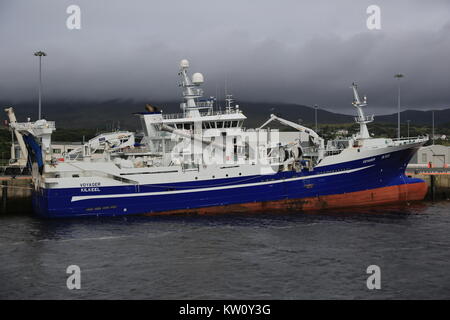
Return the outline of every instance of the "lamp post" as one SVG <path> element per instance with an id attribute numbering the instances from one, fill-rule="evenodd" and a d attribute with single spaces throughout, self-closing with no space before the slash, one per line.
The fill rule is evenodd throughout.
<path id="1" fill-rule="evenodd" d="M 38 120 L 42 119 L 41 118 L 41 105 L 42 87 L 42 57 L 46 56 L 48 55 L 44 52 L 42 51 L 38 51 L 34 53 L 34 57 L 35 56 L 39 57 L 39 99 L 38 116 Z"/>
<path id="2" fill-rule="evenodd" d="M 432 143 L 434 146 L 435 142 L 435 138 L 434 127 L 434 110 L 432 110 Z"/>
<path id="3" fill-rule="evenodd" d="M 317 134 L 318 130 L 318 122 L 317 115 L 318 105 L 316 105 L 314 106 L 315 112 L 315 131 Z"/>
<path id="4" fill-rule="evenodd" d="M 408 140 L 410 136 L 409 132 L 411 131 L 409 131 L 410 125 L 410 121 L 412 120 L 407 120 L 407 134 Z"/>
<path id="5" fill-rule="evenodd" d="M 393 77 L 398 79 L 398 122 L 397 135 L 399 139 L 400 137 L 400 116 L 401 102 L 400 93 L 401 95 L 400 83 L 400 79 L 404 77 L 404 75 L 399 73 Z"/>

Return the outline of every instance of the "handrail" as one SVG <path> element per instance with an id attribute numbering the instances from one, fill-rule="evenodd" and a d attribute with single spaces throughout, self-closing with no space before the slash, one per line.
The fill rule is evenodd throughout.
<path id="1" fill-rule="evenodd" d="M 354 117 L 355 121 L 359 123 L 360 122 L 372 122 L 374 119 L 374 115 L 370 115 L 368 116 L 360 116 Z"/>
<path id="2" fill-rule="evenodd" d="M 403 141 L 418 140 L 422 140 L 428 138 L 427 136 L 418 136 L 414 137 L 409 137 L 393 138 L 390 140 L 394 141 Z"/>
<path id="3" fill-rule="evenodd" d="M 37 122 L 17 122 L 11 125 L 13 127 L 18 130 L 24 130 L 37 129 L 46 128 L 55 129 L 55 121 L 46 121 L 46 122 L 38 124 L 35 123 Z"/>
<path id="4" fill-rule="evenodd" d="M 241 110 L 237 109 L 232 109 L 230 110 L 224 110 L 214 111 L 200 112 L 200 116 L 210 116 L 221 115 L 234 114 L 241 113 Z M 187 118 L 187 115 L 184 113 L 175 113 L 173 114 L 163 114 L 163 119 L 174 119 Z"/>

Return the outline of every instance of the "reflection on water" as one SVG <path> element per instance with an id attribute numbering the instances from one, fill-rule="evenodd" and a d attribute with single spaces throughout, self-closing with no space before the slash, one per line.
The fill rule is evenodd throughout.
<path id="1" fill-rule="evenodd" d="M 308 213 L 281 213 L 197 216 L 184 215 L 148 217 L 144 216 L 58 220 L 38 219 L 30 213 L 0 215 L 0 221 L 0 298 L 107 298 L 146 298 L 150 299 L 179 298 L 243 298 L 300 299 L 319 298 L 450 298 L 450 238 L 450 202 L 430 203 L 425 202 L 406 206 L 385 206 L 360 209 L 345 209 Z M 382 272 L 382 291 L 369 291 L 366 287 L 366 267 L 372 264 L 380 265 Z M 66 267 L 72 264 L 80 265 L 82 273 L 82 290 L 70 291 L 66 288 Z"/>

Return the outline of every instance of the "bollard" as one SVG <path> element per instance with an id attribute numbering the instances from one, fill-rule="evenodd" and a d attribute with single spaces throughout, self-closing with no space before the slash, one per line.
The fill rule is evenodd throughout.
<path id="1" fill-rule="evenodd" d="M 435 193 L 436 189 L 435 184 L 436 186 L 435 179 L 435 175 L 430 175 L 430 184 L 431 200 L 434 201 L 435 201 Z"/>

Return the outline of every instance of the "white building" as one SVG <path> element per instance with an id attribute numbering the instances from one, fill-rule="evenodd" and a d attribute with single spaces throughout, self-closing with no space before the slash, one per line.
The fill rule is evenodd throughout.
<path id="1" fill-rule="evenodd" d="M 340 129 L 336 131 L 335 134 L 335 135 L 342 136 L 347 136 L 349 134 L 348 130 L 344 129 Z"/>
<path id="2" fill-rule="evenodd" d="M 409 164 L 412 165 L 428 165 L 431 161 L 432 167 L 443 167 L 450 164 L 450 147 L 441 145 L 429 145 L 431 146 L 421 147 L 411 160 Z"/>
<path id="3" fill-rule="evenodd" d="M 447 138 L 448 137 L 444 134 L 435 134 L 434 137 L 435 140 L 440 140 L 438 139 L 442 140 L 446 140 Z M 433 135 L 432 138 L 430 139 L 433 139 Z"/>

